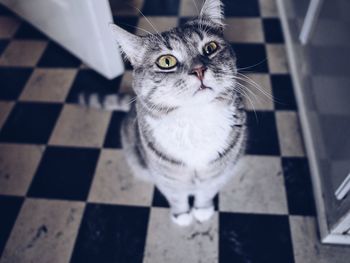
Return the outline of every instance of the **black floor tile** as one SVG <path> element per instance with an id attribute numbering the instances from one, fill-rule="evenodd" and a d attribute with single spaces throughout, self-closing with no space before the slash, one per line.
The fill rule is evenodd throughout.
<path id="1" fill-rule="evenodd" d="M 228 17 L 259 17 L 260 15 L 259 5 L 258 0 L 223 0 L 224 5 L 225 9 L 225 16 Z"/>
<path id="2" fill-rule="evenodd" d="M 0 196 L 0 215 L 1 213 L 0 220 L 0 258 L 1 256 L 4 248 L 6 244 L 6 242 L 10 234 L 22 204 L 23 198 L 6 196 Z"/>
<path id="3" fill-rule="evenodd" d="M 219 263 L 247 263 L 293 263 L 294 261 L 289 227 L 288 216 L 261 215 L 255 214 L 244 214 L 220 213 L 219 218 Z"/>
<path id="4" fill-rule="evenodd" d="M 149 208 L 105 205 L 88 204 L 86 208 L 73 253 L 70 263 L 97 263 L 101 262 L 106 263 L 112 262 L 127 263 L 142 263 L 147 229 L 149 217 Z"/>
<path id="5" fill-rule="evenodd" d="M 62 107 L 62 105 L 50 103 L 17 103 L 8 118 L 3 128 L 0 133 L 0 141 L 3 142 L 31 143 L 38 144 L 45 144 L 47 143 L 55 124 Z"/>
<path id="6" fill-rule="evenodd" d="M 248 120 L 248 134 L 247 147 L 246 154 L 271 155 L 279 155 L 280 153 L 278 137 L 277 133 L 276 122 L 274 112 L 259 112 L 259 111 L 255 113 L 250 111 L 251 112 L 247 112 Z"/>
<path id="7" fill-rule="evenodd" d="M 34 197 L 59 199 L 78 200 L 86 200 L 94 173 L 100 150 L 96 149 L 59 147 L 48 147 L 45 152 L 38 169 L 28 192 L 28 195 Z"/>
<path id="8" fill-rule="evenodd" d="M 7 46 L 9 42 L 9 40 L 6 40 L 0 39 L 0 57 L 1 55 Z"/>
<path id="9" fill-rule="evenodd" d="M 279 19 L 277 18 L 267 18 L 263 19 L 263 24 L 265 37 L 265 41 L 268 43 L 283 43 L 284 41 L 284 39 L 281 24 Z"/>
<path id="10" fill-rule="evenodd" d="M 59 67 L 76 68 L 80 66 L 81 62 L 80 60 L 63 48 L 57 44 L 53 42 L 50 42 L 44 52 L 44 53 L 38 63 L 38 67 Z"/>
<path id="11" fill-rule="evenodd" d="M 15 35 L 14 34 L 14 38 L 19 39 L 27 39 L 34 40 L 32 39 L 39 40 L 46 40 L 49 38 L 41 32 L 30 24 L 26 22 L 23 21 L 20 26 Z"/>
<path id="12" fill-rule="evenodd" d="M 155 187 L 152 203 L 152 206 L 155 207 L 159 207 L 168 208 L 170 207 L 168 202 L 163 194 L 159 191 L 157 187 Z M 220 210 L 218 208 L 219 200 L 219 196 L 218 194 L 214 197 L 214 201 L 213 199 L 215 209 L 216 211 Z M 190 195 L 189 200 L 190 207 L 193 207 L 194 201 L 194 197 Z"/>
<path id="13" fill-rule="evenodd" d="M 127 114 L 123 112 L 119 112 L 115 111 L 116 112 L 113 112 L 112 116 L 107 132 L 104 143 L 104 148 L 113 148 L 120 149 L 122 148 L 121 139 L 121 128 L 122 122 L 126 115 Z"/>
<path id="14" fill-rule="evenodd" d="M 308 163 L 306 158 L 288 158 L 282 157 L 282 164 L 285 182 L 289 212 L 290 214 L 297 215 L 315 215 L 315 209 L 313 196 L 313 192 L 312 188 Z"/>
<path id="15" fill-rule="evenodd" d="M 114 94 L 118 92 L 119 86 L 122 77 L 118 77 L 112 80 L 109 80 L 92 70 L 80 70 L 77 75 L 72 85 L 72 87 L 67 98 L 67 102 L 72 103 L 77 103 L 79 94 L 91 94 L 95 93 L 102 96 L 109 94 Z"/>
<path id="16" fill-rule="evenodd" d="M 152 205 L 152 206 L 156 207 L 160 207 L 169 208 L 169 206 L 168 202 L 163 194 L 159 191 L 157 187 L 155 187 L 153 196 Z"/>
<path id="17" fill-rule="evenodd" d="M 138 17 L 134 16 L 124 16 L 122 17 L 118 16 L 114 16 L 113 19 L 115 24 L 116 24 L 129 32 L 134 33 L 136 32 L 136 28 L 138 23 Z"/>
<path id="18" fill-rule="evenodd" d="M 144 4 L 142 11 L 145 16 L 174 16 L 178 15 L 179 9 L 180 0 L 146 0 Z"/>
<path id="19" fill-rule="evenodd" d="M 237 65 L 238 69 L 247 72 L 255 72 L 268 73 L 268 69 L 267 58 L 266 52 L 264 44 L 235 44 L 237 43 L 233 44 L 232 45 L 237 57 Z"/>
<path id="20" fill-rule="evenodd" d="M 17 100 L 21 93 L 24 87 L 32 72 L 32 68 L 24 68 L 4 67 L 0 67 L 0 99 L 3 100 Z"/>
<path id="21" fill-rule="evenodd" d="M 293 88 L 292 81 L 290 75 L 286 75 L 282 74 L 283 75 L 271 75 L 271 81 L 273 94 L 275 101 L 275 109 L 278 110 L 295 110 L 297 109 Z"/>

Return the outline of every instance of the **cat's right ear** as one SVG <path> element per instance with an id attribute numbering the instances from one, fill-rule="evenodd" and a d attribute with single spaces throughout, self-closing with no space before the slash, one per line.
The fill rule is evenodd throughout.
<path id="1" fill-rule="evenodd" d="M 131 63 L 132 64 L 134 65 L 141 62 L 142 60 L 141 56 L 143 47 L 142 38 L 131 33 L 112 23 L 109 25 L 112 33 L 113 38 L 119 45 L 122 51 Z"/>

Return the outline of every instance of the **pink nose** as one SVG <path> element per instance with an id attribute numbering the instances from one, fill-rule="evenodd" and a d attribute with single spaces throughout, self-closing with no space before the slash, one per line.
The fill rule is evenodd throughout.
<path id="1" fill-rule="evenodd" d="M 190 74 L 195 75 L 202 81 L 204 77 L 204 72 L 208 69 L 204 66 L 199 66 L 201 67 L 198 67 L 191 69 Z"/>

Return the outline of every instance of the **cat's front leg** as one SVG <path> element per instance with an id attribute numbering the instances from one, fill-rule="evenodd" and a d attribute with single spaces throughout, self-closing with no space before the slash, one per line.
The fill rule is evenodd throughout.
<path id="1" fill-rule="evenodd" d="M 187 226 L 191 224 L 193 220 L 193 216 L 192 216 L 189 204 L 188 199 L 189 196 L 187 192 L 184 192 L 164 187 L 158 187 L 159 189 L 163 194 L 166 198 L 170 206 L 171 213 L 171 217 L 174 223 L 175 223 L 181 226 Z"/>
<path id="2" fill-rule="evenodd" d="M 218 193 L 218 190 L 214 189 L 209 189 L 205 189 L 197 190 L 194 196 L 194 200 L 193 215 L 196 220 L 200 222 L 203 222 L 208 220 L 212 217 L 215 212 L 213 200 L 214 196 Z"/>

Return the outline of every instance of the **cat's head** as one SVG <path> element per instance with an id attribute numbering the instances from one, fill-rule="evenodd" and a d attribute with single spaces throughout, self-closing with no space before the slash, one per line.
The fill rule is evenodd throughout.
<path id="1" fill-rule="evenodd" d="M 221 100 L 231 98 L 235 86 L 236 62 L 235 56 L 229 44 L 223 37 L 223 6 L 220 0 L 206 0 L 198 18 L 171 30 L 160 34 L 151 34 L 144 36 L 136 36 L 115 25 L 112 26 L 114 37 L 120 45 L 121 49 L 134 67 L 133 79 L 133 87 L 139 99 L 148 104 L 158 107 L 170 108 L 199 103 L 208 103 L 216 99 Z"/>

